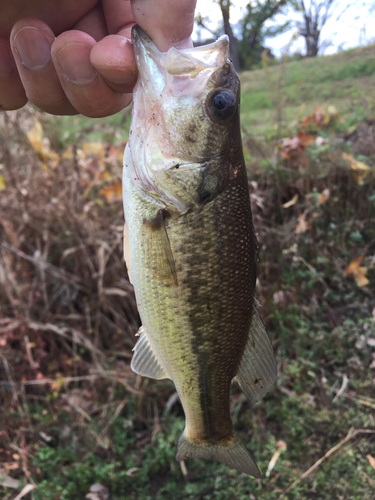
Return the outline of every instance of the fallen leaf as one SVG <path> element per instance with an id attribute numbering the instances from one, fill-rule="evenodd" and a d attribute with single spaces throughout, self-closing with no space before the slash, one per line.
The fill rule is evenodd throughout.
<path id="1" fill-rule="evenodd" d="M 49 161 L 52 162 L 52 166 L 56 165 L 59 159 L 59 155 L 54 151 L 51 150 L 49 146 L 49 141 L 43 137 L 43 130 L 42 126 L 40 122 L 36 122 L 27 134 L 28 139 L 33 149 L 37 152 L 39 157 L 41 161 L 41 166 L 45 169 L 49 169 L 50 165 Z"/>
<path id="2" fill-rule="evenodd" d="M 2 191 L 6 189 L 6 182 L 4 176 L 0 175 L 0 191 Z"/>
<path id="3" fill-rule="evenodd" d="M 15 500 L 20 500 L 25 496 L 36 488 L 36 486 L 31 484 L 27 484 L 22 490 L 14 499 Z"/>
<path id="4" fill-rule="evenodd" d="M 20 485 L 20 481 L 9 476 L 4 474 L 1 471 L 0 476 L 0 486 L 2 486 L 8 488 L 18 489 Z"/>
<path id="5" fill-rule="evenodd" d="M 365 276 L 367 270 L 366 267 L 361 267 L 360 265 L 364 257 L 365 256 L 361 255 L 351 261 L 349 265 L 345 268 L 344 273 L 345 277 L 352 274 L 358 286 L 361 287 L 365 286 L 369 284 L 369 280 Z"/>
<path id="6" fill-rule="evenodd" d="M 310 143 L 315 141 L 315 137 L 311 135 L 307 135 L 305 132 L 301 131 L 300 131 L 297 136 L 302 146 L 305 147 Z"/>
<path id="7" fill-rule="evenodd" d="M 330 192 L 329 188 L 325 188 L 322 193 L 320 193 L 318 197 L 318 201 L 320 204 L 324 204 L 326 203 L 330 196 Z"/>
<path id="8" fill-rule="evenodd" d="M 296 204 L 299 198 L 299 195 L 297 194 L 295 194 L 292 199 L 282 205 L 284 208 L 288 208 Z"/>
<path id="9" fill-rule="evenodd" d="M 329 121 L 329 117 L 330 116 L 326 115 L 325 111 L 322 107 L 318 106 L 312 115 L 313 121 L 317 127 L 321 127 L 323 125 L 327 124 Z"/>
<path id="10" fill-rule="evenodd" d="M 375 469 L 375 458 L 373 457 L 369 454 L 367 455 L 366 456 L 366 457 L 368 460 L 371 466 Z"/>
<path id="11" fill-rule="evenodd" d="M 301 214 L 298 218 L 298 222 L 295 230 L 297 234 L 300 234 L 305 232 L 310 229 L 311 226 L 311 222 L 307 221 L 306 220 L 305 214 Z"/>
<path id="12" fill-rule="evenodd" d="M 139 468 L 135 468 L 137 467 L 129 469 L 126 473 L 126 475 L 130 477 L 134 477 L 138 475 L 139 471 Z"/>
<path id="13" fill-rule="evenodd" d="M 359 185 L 363 185 L 365 181 L 365 178 L 368 174 L 371 168 L 364 163 L 356 160 L 350 154 L 344 153 L 343 152 L 342 157 L 350 163 L 350 168 L 352 172 L 353 170 L 355 180 Z"/>
<path id="14" fill-rule="evenodd" d="M 86 495 L 85 499 L 92 500 L 109 500 L 110 497 L 110 493 L 107 487 L 99 483 L 96 483 L 90 487 L 90 493 Z"/>
<path id="15" fill-rule="evenodd" d="M 266 473 L 266 477 L 269 477 L 270 473 L 274 468 L 282 452 L 286 450 L 287 446 L 285 442 L 281 440 L 276 443 L 277 450 L 273 455 L 268 465 Z"/>
<path id="16" fill-rule="evenodd" d="M 103 195 L 106 199 L 108 203 L 113 203 L 122 199 L 122 187 L 121 182 L 117 181 L 99 190 L 99 193 Z"/>

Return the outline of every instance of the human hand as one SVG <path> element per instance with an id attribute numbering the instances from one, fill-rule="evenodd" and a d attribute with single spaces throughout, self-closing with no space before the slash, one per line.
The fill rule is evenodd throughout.
<path id="1" fill-rule="evenodd" d="M 181 48 L 192 45 L 190 37 L 193 27 L 196 0 L 62 0 L 55 2 L 48 0 L 0 0 L 0 110 L 18 109 L 29 101 L 48 113 L 61 115 L 81 113 L 90 117 L 104 117 L 118 112 L 131 102 L 131 93 L 137 77 L 137 70 L 131 41 L 131 27 L 136 22 L 149 34 L 161 51 L 167 51 L 172 45 Z"/>

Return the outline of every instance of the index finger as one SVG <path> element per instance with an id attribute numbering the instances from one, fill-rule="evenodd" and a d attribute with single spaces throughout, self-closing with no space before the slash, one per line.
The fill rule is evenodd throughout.
<path id="1" fill-rule="evenodd" d="M 133 15 L 130 0 L 103 0 L 102 4 L 108 31 L 109 34 L 119 34 L 131 40 L 131 28 L 136 22 Z"/>

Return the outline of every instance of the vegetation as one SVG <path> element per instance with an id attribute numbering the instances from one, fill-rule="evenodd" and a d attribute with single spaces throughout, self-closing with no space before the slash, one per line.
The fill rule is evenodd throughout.
<path id="1" fill-rule="evenodd" d="M 318 499 L 371 500 L 375 497 L 375 189 L 375 104 L 373 46 L 325 58 L 294 61 L 263 69 L 241 75 L 243 139 L 255 225 L 261 247 L 257 293 L 262 306 L 261 311 L 277 357 L 279 374 L 274 389 L 253 408 L 236 386 L 232 386 L 231 411 L 235 427 L 255 458 L 264 476 L 260 482 L 214 462 L 196 459 L 180 464 L 174 461 L 174 446 L 184 427 L 183 412 L 171 381 L 151 381 L 132 374 L 129 363 L 139 320 L 122 257 L 121 159 L 129 117 L 117 116 L 97 121 L 70 117 L 55 119 L 29 108 L 0 115 L 0 407 L 0 496 L 9 500 L 25 487 L 34 488 L 22 498 L 40 500 L 112 499 L 290 500 Z M 95 493 L 94 483 L 102 485 L 101 493 Z"/>

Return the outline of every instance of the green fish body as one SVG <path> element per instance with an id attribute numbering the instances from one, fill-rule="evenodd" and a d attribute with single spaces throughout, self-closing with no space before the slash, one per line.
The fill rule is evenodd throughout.
<path id="1" fill-rule="evenodd" d="M 257 243 L 252 222 L 247 176 L 243 157 L 239 120 L 239 80 L 228 57 L 228 41 L 226 36 L 209 46 L 180 50 L 172 49 L 162 54 L 145 33 L 137 25 L 133 30 L 133 41 L 139 72 L 139 78 L 134 92 L 133 115 L 129 141 L 125 151 L 123 177 L 123 194 L 126 224 L 125 229 L 124 248 L 129 277 L 134 286 L 142 326 L 132 362 L 134 372 L 156 379 L 169 378 L 174 382 L 185 412 L 186 428 L 177 444 L 176 459 L 181 460 L 196 457 L 216 459 L 242 472 L 259 477 L 259 470 L 248 450 L 233 431 L 229 402 L 231 381 L 235 378 L 252 402 L 258 401 L 272 387 L 276 374 L 276 366 L 272 348 L 254 304 L 257 257 Z"/>

